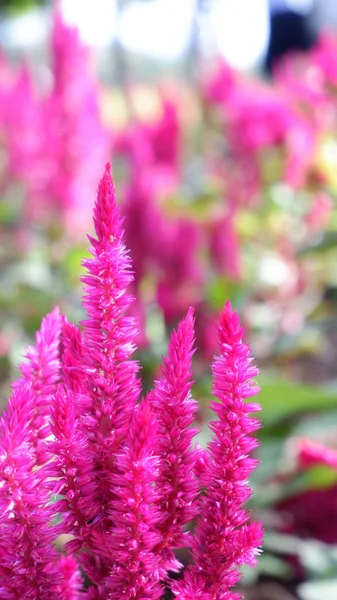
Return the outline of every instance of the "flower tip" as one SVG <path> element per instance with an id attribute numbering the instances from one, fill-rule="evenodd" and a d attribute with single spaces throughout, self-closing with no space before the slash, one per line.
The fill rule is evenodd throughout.
<path id="1" fill-rule="evenodd" d="M 186 315 L 186 320 L 189 324 L 194 325 L 195 319 L 195 312 L 194 307 L 189 307 L 189 308 Z"/>
<path id="2" fill-rule="evenodd" d="M 100 180 L 98 188 L 98 194 L 107 194 L 115 196 L 114 195 L 114 185 L 112 173 L 112 167 L 110 162 L 107 162 L 105 166 L 104 172 L 103 175 Z"/>
<path id="3" fill-rule="evenodd" d="M 94 221 L 95 229 L 99 243 L 107 244 L 112 241 L 116 234 L 121 235 L 121 230 L 122 220 L 119 216 L 119 211 L 117 206 L 116 197 L 112 173 L 112 168 L 110 163 L 107 163 L 102 177 L 99 182 L 96 201 L 94 211 Z M 92 240 L 88 235 L 91 244 Z"/>
<path id="4" fill-rule="evenodd" d="M 240 322 L 240 318 L 237 312 L 233 309 L 231 304 L 229 300 L 227 300 L 220 314 L 218 329 L 218 333 L 220 341 L 224 341 L 224 338 L 228 336 L 231 337 L 235 335 L 243 336 L 243 329 Z"/>
<path id="5" fill-rule="evenodd" d="M 234 312 L 230 301 L 228 299 L 225 303 L 224 308 L 222 312 L 228 317 L 231 318 Z"/>
<path id="6" fill-rule="evenodd" d="M 106 178 L 112 181 L 112 166 L 110 162 L 108 161 L 105 166 L 105 169 L 103 178 Z"/>

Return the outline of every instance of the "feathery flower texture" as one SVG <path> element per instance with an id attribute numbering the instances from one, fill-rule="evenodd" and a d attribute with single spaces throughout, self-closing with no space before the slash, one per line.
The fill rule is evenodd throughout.
<path id="1" fill-rule="evenodd" d="M 159 377 L 150 393 L 141 399 L 138 362 L 132 359 L 138 322 L 127 313 L 133 299 L 126 289 L 132 281 L 131 263 L 123 241 L 122 221 L 116 202 L 110 166 L 108 164 L 99 186 L 94 212 L 95 237 L 89 237 L 92 257 L 83 262 L 88 272 L 83 279 L 85 290 L 83 305 L 88 315 L 79 327 L 70 323 L 56 310 L 44 319 L 34 348 L 30 348 L 21 369 L 22 376 L 14 385 L 7 411 L 0 420 L 0 599 L 9 600 L 160 600 L 168 590 L 180 600 L 235 600 L 241 596 L 231 591 L 240 578 L 240 567 L 245 563 L 254 566 L 262 539 L 261 524 L 250 521 L 250 515 L 244 506 L 251 493 L 246 480 L 257 464 L 251 453 L 258 444 L 254 434 L 260 423 L 249 415 L 261 407 L 246 400 L 258 392 L 249 348 L 242 340 L 243 333 L 238 316 L 227 302 L 221 314 L 218 328 L 219 352 L 213 363 L 213 392 L 217 399 L 210 405 L 218 418 L 210 426 L 214 436 L 207 449 L 202 449 L 194 441 L 197 430 L 193 428 L 197 407 L 192 395 L 192 358 L 194 351 L 194 312 L 191 308 L 172 335 Z M 189 548 L 191 564 L 185 569 L 174 553 L 178 548 Z"/>

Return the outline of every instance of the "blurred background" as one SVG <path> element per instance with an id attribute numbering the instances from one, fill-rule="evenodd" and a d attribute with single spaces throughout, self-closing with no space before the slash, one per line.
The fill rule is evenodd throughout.
<path id="1" fill-rule="evenodd" d="M 266 527 L 265 549 L 257 570 L 246 569 L 243 583 L 247 600 L 332 600 L 337 598 L 337 4 L 335 0 L 65 0 L 56 2 L 0 1 L 0 399 L 3 407 L 25 346 L 33 340 L 43 315 L 58 304 L 71 320 L 81 320 L 81 259 L 87 255 L 86 233 L 92 232 L 91 216 L 97 183 L 106 161 L 111 160 L 135 276 L 133 313 L 139 320 L 137 359 L 142 363 L 145 390 L 151 385 L 172 329 L 192 304 L 196 311 L 195 395 L 200 401 L 198 443 L 208 444 L 210 365 L 216 346 L 216 318 L 227 298 L 239 311 L 259 369 L 263 412 L 259 457 L 262 462 L 252 481 L 254 492 L 251 507 Z"/>

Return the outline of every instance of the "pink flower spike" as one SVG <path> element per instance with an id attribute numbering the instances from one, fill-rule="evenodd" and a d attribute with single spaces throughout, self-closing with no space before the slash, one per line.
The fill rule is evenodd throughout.
<path id="1" fill-rule="evenodd" d="M 74 394 L 61 385 L 57 392 L 52 410 L 51 431 L 54 439 L 49 443 L 50 454 L 55 458 L 48 466 L 48 473 L 52 479 L 48 486 L 55 494 L 62 495 L 63 499 L 54 505 L 54 509 L 59 513 L 63 520 L 58 526 L 58 533 L 74 535 L 74 539 L 66 545 L 66 550 L 75 551 L 79 550 L 88 539 L 90 532 L 89 523 L 96 517 L 100 510 L 100 506 L 95 495 L 96 491 L 94 465 L 89 449 L 89 445 L 75 413 L 75 407 Z"/>
<path id="2" fill-rule="evenodd" d="M 245 504 L 252 494 L 247 481 L 258 461 L 251 456 L 258 443 L 254 435 L 261 423 L 249 415 L 261 409 L 251 398 L 259 389 L 254 380 L 258 370 L 253 366 L 249 346 L 245 344 L 238 316 L 227 302 L 221 314 L 218 332 L 220 353 L 213 361 L 213 393 L 218 398 L 210 404 L 218 419 L 209 424 L 214 438 L 203 450 L 194 442 L 197 405 L 192 396 L 192 359 L 194 351 L 194 312 L 191 308 L 171 336 L 168 352 L 153 390 L 139 402 L 138 362 L 131 359 L 136 333 L 136 322 L 128 312 L 133 300 L 127 288 L 132 281 L 131 265 L 123 240 L 122 221 L 117 207 L 110 168 L 108 164 L 99 185 L 94 212 L 95 237 L 90 237 L 92 258 L 83 261 L 86 268 L 84 306 L 88 315 L 81 328 L 67 322 L 56 310 L 43 320 L 34 348 L 30 348 L 19 380 L 14 386 L 7 410 L 0 419 L 0 599 L 9 600 L 162 600 L 169 587 L 178 600 L 239 600 L 239 595 L 232 590 L 241 577 L 240 569 L 243 563 L 254 567 L 262 538 L 261 523 L 252 522 Z M 192 564 L 186 568 L 181 579 L 174 580 L 171 571 L 178 572 L 183 567 L 174 553 L 175 548 L 190 550 Z M 56 553 L 55 542 L 61 534 L 66 534 L 65 558 Z M 181 281 L 188 270 L 186 260 L 180 269 Z M 191 229 L 179 226 L 172 237 Z M 178 279 L 167 282 L 173 294 Z M 76 562 L 84 573 L 85 582 L 81 580 Z"/>
<path id="3" fill-rule="evenodd" d="M 180 594 L 185 593 L 187 582 L 192 581 L 210 595 L 208 600 L 219 600 L 227 598 L 230 590 L 240 579 L 239 567 L 245 563 L 254 566 L 262 539 L 261 523 L 248 523 L 249 515 L 243 506 L 252 493 L 246 481 L 248 476 L 257 465 L 257 461 L 248 456 L 259 443 L 250 435 L 260 426 L 260 422 L 250 417 L 249 412 L 255 407 L 251 403 L 245 404 L 245 400 L 258 392 L 259 388 L 252 379 L 259 372 L 251 363 L 250 347 L 242 342 L 243 333 L 238 316 L 227 302 L 221 314 L 218 332 L 220 356 L 215 358 L 213 364 L 213 392 L 220 402 L 212 402 L 211 406 L 219 419 L 209 424 L 215 436 L 208 446 L 212 462 L 202 476 L 202 482 L 206 489 L 200 503 L 200 513 L 193 543 L 193 554 L 195 565 L 188 569 L 186 579 L 172 586 L 172 591 L 181 598 Z"/>
<path id="4" fill-rule="evenodd" d="M 198 510 L 196 501 L 199 491 L 198 483 L 194 474 L 195 467 L 200 451 L 191 449 L 191 442 L 198 430 L 191 428 L 198 407 L 197 402 L 191 397 L 191 389 L 193 384 L 191 371 L 194 340 L 194 321 L 193 310 L 190 308 L 185 319 L 181 321 L 176 331 L 172 334 L 168 351 L 168 357 L 163 359 L 163 365 L 161 371 L 161 378 L 156 382 L 154 390 L 150 394 L 149 399 L 156 412 L 159 426 L 158 453 L 161 459 L 159 481 L 159 507 L 162 515 L 159 527 L 163 537 L 156 551 L 162 555 L 163 565 L 166 570 L 178 570 L 180 566 L 176 559 L 172 549 L 188 545 L 188 536 L 184 532 L 187 523 L 195 517 Z"/>
<path id="5" fill-rule="evenodd" d="M 85 293 L 83 304 L 88 314 L 88 319 L 82 322 L 84 329 L 83 340 L 85 351 L 83 358 L 83 378 L 85 387 L 91 403 L 86 409 L 83 424 L 90 443 L 95 466 L 99 499 L 101 507 L 101 524 L 104 529 L 108 524 L 107 507 L 113 496 L 110 481 L 111 474 L 114 470 L 115 455 L 127 435 L 130 422 L 140 391 L 140 383 L 137 377 L 139 366 L 137 362 L 129 359 L 134 349 L 134 339 L 137 333 L 135 318 L 124 315 L 134 299 L 125 290 L 133 279 L 130 267 L 130 261 L 123 242 L 122 221 L 117 207 L 110 165 L 107 165 L 103 176 L 99 184 L 96 203 L 94 209 L 94 224 L 97 238 L 90 237 L 92 258 L 82 261 L 88 272 L 82 279 L 85 285 Z"/>
<path id="6" fill-rule="evenodd" d="M 83 335 L 79 328 L 65 319 L 63 324 L 61 340 L 62 348 L 61 365 L 62 363 L 62 379 L 66 387 L 70 390 L 77 393 L 86 392 L 84 376 L 86 371 L 84 362 L 85 354 L 85 347 Z"/>
<path id="7" fill-rule="evenodd" d="M 45 483 L 47 475 L 45 468 L 36 469 L 34 458 L 34 450 L 30 444 L 33 410 L 35 399 L 34 390 L 23 382 L 15 386 L 12 396 L 9 401 L 8 408 L 0 420 L 0 522 L 0 597 L 6 600 L 13 600 L 24 598 L 31 600 L 38 598 L 46 600 L 55 600 L 55 594 L 61 579 L 57 564 L 57 554 L 53 544 L 55 533 L 50 524 L 55 515 Z"/>
<path id="8" fill-rule="evenodd" d="M 46 439 L 50 433 L 49 424 L 52 398 L 56 391 L 60 377 L 60 361 L 59 357 L 60 351 L 60 337 L 63 319 L 57 307 L 52 312 L 43 319 L 40 330 L 36 335 L 36 345 L 28 347 L 26 351 L 26 362 L 20 363 L 20 369 L 24 380 L 31 386 L 35 397 L 30 434 L 31 438 L 31 443 L 35 450 L 37 464 L 44 464 L 49 458 L 46 445 Z M 22 380 L 18 380 L 20 386 Z"/>
<path id="9" fill-rule="evenodd" d="M 104 393 L 109 398 L 114 415 L 114 428 L 127 427 L 132 412 L 139 395 L 140 385 L 136 376 L 139 369 L 138 362 L 128 360 L 134 349 L 133 341 L 137 334 L 136 321 L 124 315 L 134 298 L 125 292 L 127 287 L 133 280 L 130 263 L 123 241 L 122 223 L 117 206 L 110 165 L 108 164 L 99 185 L 96 203 L 94 209 L 94 222 L 97 239 L 90 237 L 92 258 L 83 261 L 83 265 L 87 268 L 89 274 L 81 278 L 85 286 L 85 293 L 83 304 L 87 311 L 89 318 L 82 323 L 85 329 L 84 336 L 87 349 L 85 360 L 87 367 L 95 368 L 97 390 L 96 397 Z"/>
<path id="10" fill-rule="evenodd" d="M 81 590 L 83 583 L 76 560 L 71 556 L 62 556 L 59 562 L 59 569 L 62 575 L 62 582 L 59 587 L 58 594 L 58 598 L 65 600 L 77 600 L 84 599 L 86 596 Z"/>
<path id="11" fill-rule="evenodd" d="M 162 596 L 163 590 L 160 580 L 162 579 L 159 567 L 159 555 L 156 548 L 161 539 L 157 526 L 161 515 L 157 507 L 158 481 L 158 459 L 156 455 L 157 429 L 156 417 L 151 406 L 147 400 L 143 400 L 135 410 L 129 431 L 128 440 L 124 449 L 117 457 L 116 472 L 112 477 L 111 482 L 114 488 L 116 499 L 111 502 L 111 519 L 114 524 L 111 535 L 106 540 L 102 539 L 99 547 L 109 552 L 112 562 L 111 573 L 106 582 L 106 586 L 110 591 L 109 600 L 119 600 L 123 597 L 136 600 L 159 600 Z"/>

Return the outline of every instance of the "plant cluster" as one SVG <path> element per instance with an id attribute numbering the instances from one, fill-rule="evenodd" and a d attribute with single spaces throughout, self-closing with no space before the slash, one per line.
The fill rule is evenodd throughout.
<path id="1" fill-rule="evenodd" d="M 141 384 L 138 363 L 131 359 L 138 324 L 127 312 L 132 300 L 127 288 L 132 279 L 130 261 L 123 242 L 122 224 L 116 202 L 109 164 L 99 185 L 94 212 L 95 237 L 89 236 L 92 257 L 83 261 L 88 273 L 82 278 L 85 288 L 83 303 L 88 316 L 78 328 L 55 310 L 44 319 L 34 347 L 29 348 L 0 427 L 0 597 L 7 600 L 120 599 L 149 600 L 162 598 L 167 585 L 179 599 L 232 600 L 241 597 L 231 590 L 240 578 L 240 566 L 246 563 L 254 567 L 262 538 L 261 524 L 250 521 L 250 514 L 243 506 L 252 493 L 246 480 L 258 462 L 250 456 L 258 442 L 252 435 L 261 424 L 249 414 L 260 409 L 259 404 L 247 400 L 259 391 L 253 379 L 257 374 L 237 316 L 228 302 L 221 313 L 218 328 L 219 355 L 213 361 L 213 410 L 218 418 L 209 425 L 214 435 L 207 449 L 202 449 L 192 441 L 197 432 L 193 426 L 198 405 L 192 396 L 191 363 L 194 350 L 194 316 L 191 308 L 173 333 L 160 375 L 152 390 L 139 400 Z M 189 547 L 192 561 L 178 580 L 172 580 L 172 573 L 180 573 L 182 566 L 174 551 Z M 55 542 L 60 535 L 68 536 L 62 556 L 56 551 Z M 90 582 L 85 592 L 78 565 Z"/>

